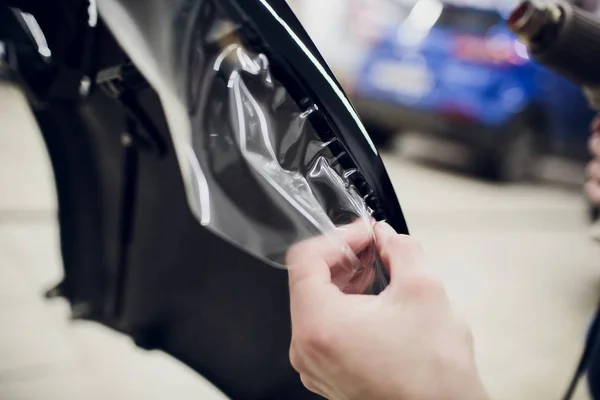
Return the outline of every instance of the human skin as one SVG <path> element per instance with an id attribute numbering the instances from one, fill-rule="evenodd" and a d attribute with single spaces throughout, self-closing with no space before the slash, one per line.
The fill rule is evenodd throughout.
<path id="1" fill-rule="evenodd" d="M 388 224 L 380 223 L 375 227 L 376 248 L 391 277 L 390 285 L 379 295 L 348 294 L 340 290 L 332 280 L 332 271 L 344 264 L 342 252 L 323 238 L 316 238 L 294 246 L 288 254 L 289 277 L 293 333 L 289 358 L 309 390 L 333 400 L 484 400 L 488 398 L 478 374 L 474 357 L 473 340 L 469 326 L 453 311 L 442 282 L 425 270 L 422 249 L 415 240 L 407 236 L 399 235 Z M 353 253 L 358 254 L 372 241 L 373 237 L 351 228 L 341 233 Z"/>
<path id="2" fill-rule="evenodd" d="M 588 165 L 586 170 L 588 179 L 585 188 L 586 193 L 591 202 L 600 207 L 600 116 L 597 116 L 592 123 L 591 129 L 592 133 L 588 145 L 590 152 L 593 158 Z"/>

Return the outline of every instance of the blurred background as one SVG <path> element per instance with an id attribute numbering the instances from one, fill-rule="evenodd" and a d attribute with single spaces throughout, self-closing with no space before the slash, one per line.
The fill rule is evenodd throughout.
<path id="1" fill-rule="evenodd" d="M 382 152 L 413 234 L 423 243 L 433 269 L 446 280 L 452 299 L 474 327 L 479 367 L 493 399 L 558 399 L 571 378 L 600 293 L 600 251 L 591 234 L 593 210 L 582 194 L 590 122 L 593 116 L 578 88 L 532 62 L 524 48 L 506 29 L 504 21 L 514 1 L 366 0 L 289 0 L 358 110 Z M 67 305 L 58 300 L 45 301 L 40 294 L 60 280 L 62 271 L 56 222 L 56 203 L 51 169 L 40 134 L 22 95 L 15 87 L 0 86 L 0 319 L 0 399 L 89 399 L 222 398 L 206 382 L 184 366 L 162 353 L 140 351 L 126 338 L 90 322 L 70 322 Z M 584 1 L 580 5 L 595 12 L 596 1 Z M 589 399 L 583 384 L 576 398 Z"/>
<path id="2" fill-rule="evenodd" d="M 538 66 L 529 58 L 526 49 L 507 29 L 505 21 L 516 1 L 368 0 L 333 0 L 324 5 L 317 1 L 297 0 L 293 5 L 309 32 L 337 75 L 380 147 L 393 147 L 407 156 L 462 169 L 476 177 L 498 182 L 521 182 L 541 179 L 580 184 L 583 178 L 581 165 L 587 160 L 586 141 L 592 114 L 579 90 L 568 82 Z M 596 11 L 596 1 L 576 2 L 591 11 Z"/>

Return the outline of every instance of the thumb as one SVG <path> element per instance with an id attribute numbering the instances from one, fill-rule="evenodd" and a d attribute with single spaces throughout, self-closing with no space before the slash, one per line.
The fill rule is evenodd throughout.
<path id="1" fill-rule="evenodd" d="M 379 222 L 375 228 L 376 242 L 377 249 L 380 256 L 391 277 L 390 286 L 395 287 L 402 281 L 405 276 L 412 274 L 423 265 L 423 251 L 419 242 L 415 239 L 406 235 L 399 235 L 391 226 L 384 222 Z"/>

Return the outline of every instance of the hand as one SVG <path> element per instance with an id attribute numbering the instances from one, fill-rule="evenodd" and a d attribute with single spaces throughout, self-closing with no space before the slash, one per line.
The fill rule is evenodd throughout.
<path id="1" fill-rule="evenodd" d="M 587 169 L 588 182 L 586 184 L 586 192 L 589 199 L 595 205 L 600 206 L 600 115 L 593 120 L 591 128 L 592 132 L 589 142 L 589 149 L 594 159 L 588 164 Z"/>
<path id="2" fill-rule="evenodd" d="M 313 239 L 295 246 L 288 254 L 288 260 L 293 332 L 290 354 L 292 364 L 308 389 L 332 400 L 485 400 L 487 396 L 477 373 L 471 333 L 465 323 L 453 313 L 443 286 L 440 281 L 427 273 L 422 264 L 422 252 L 417 242 L 409 237 L 397 235 L 388 224 L 379 223 L 375 229 L 377 249 L 391 276 L 391 284 L 378 297 L 343 293 L 332 281 L 332 272 L 343 260 L 338 249 L 332 249 L 323 238 Z M 365 234 L 346 234 L 346 239 L 351 249 L 357 253 L 372 239 Z"/>

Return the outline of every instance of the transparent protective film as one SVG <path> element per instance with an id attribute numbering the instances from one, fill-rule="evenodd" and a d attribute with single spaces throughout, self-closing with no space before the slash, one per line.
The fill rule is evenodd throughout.
<path id="1" fill-rule="evenodd" d="M 326 250 L 324 257 L 331 263 L 333 280 L 340 288 L 349 292 L 369 292 L 386 285 L 375 248 L 372 213 L 351 179 L 357 168 L 345 168 L 339 159 L 346 154 L 338 140 L 333 135 L 315 130 L 313 120 L 319 113 L 318 107 L 310 102 L 301 109 L 272 71 L 270 60 L 265 54 L 250 50 L 244 43 L 241 30 L 207 1 L 180 2 L 180 14 L 175 3 L 162 9 L 161 24 L 170 33 L 161 39 L 162 50 L 144 31 L 151 21 L 137 21 L 136 35 L 146 40 L 156 70 L 150 72 L 158 82 L 152 82 L 160 96 L 166 113 L 181 167 L 191 209 L 200 223 L 217 234 L 276 267 L 285 267 L 290 248 L 308 252 Z M 104 9 L 103 18 L 111 20 L 110 10 Z M 149 10 L 143 16 L 148 19 Z"/>

